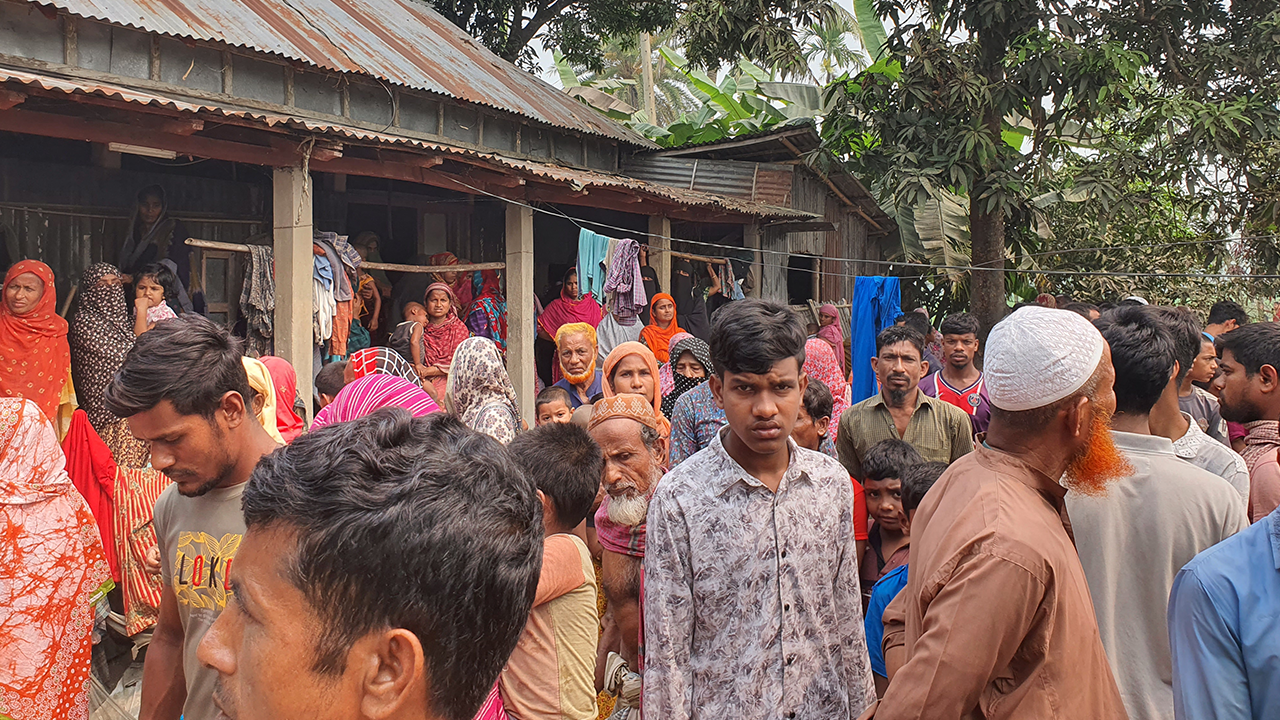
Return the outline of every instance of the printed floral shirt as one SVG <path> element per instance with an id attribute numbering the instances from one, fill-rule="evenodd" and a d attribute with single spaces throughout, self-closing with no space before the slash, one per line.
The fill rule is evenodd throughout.
<path id="1" fill-rule="evenodd" d="M 712 438 L 711 444 L 668 473 L 659 484 L 648 511 L 644 611 L 646 659 L 643 702 L 646 716 L 671 720 L 730 717 L 745 720 L 856 717 L 876 699 L 864 632 L 853 524 L 853 488 L 843 467 L 830 457 L 790 444 L 790 463 L 775 493 L 749 474 L 726 452 L 721 440 L 726 429 Z"/>

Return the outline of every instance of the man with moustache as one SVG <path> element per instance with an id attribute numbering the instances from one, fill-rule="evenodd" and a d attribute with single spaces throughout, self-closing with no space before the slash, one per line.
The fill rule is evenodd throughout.
<path id="1" fill-rule="evenodd" d="M 1103 492 L 1108 482 L 1132 472 L 1111 439 L 1108 423 L 1115 407 L 1114 374 L 1106 342 L 1089 321 L 1072 312 L 1027 305 L 995 326 L 988 339 L 985 374 L 993 414 L 986 437 L 976 451 L 952 464 L 922 501 L 913 523 L 911 565 L 907 586 L 886 609 L 884 649 L 891 683 L 873 716 L 878 720 L 983 718 L 987 720 L 1123 719 L 1125 711 L 1100 638 L 1088 586 L 1075 549 L 1064 500 L 1068 488 L 1087 493 Z"/>
<path id="2" fill-rule="evenodd" d="M 717 403 L 723 407 L 729 424 L 710 443 L 662 478 L 649 509 L 644 593 L 646 665 L 644 673 L 645 716 L 667 720 L 698 718 L 740 718 L 746 720 L 854 717 L 873 702 L 875 693 L 862 616 L 853 514 L 854 494 L 846 472 L 831 457 L 800 447 L 790 438 L 808 382 L 803 369 L 806 335 L 798 319 L 785 305 L 761 300 L 743 300 L 723 306 L 714 319 L 710 345 L 716 373 L 709 380 Z"/>
<path id="3" fill-rule="evenodd" d="M 219 326 L 201 316 L 191 314 L 158 323 L 155 328 L 139 337 L 103 397 L 110 412 L 128 420 L 132 434 L 150 444 L 151 466 L 173 480 L 155 504 L 154 527 L 159 546 L 164 588 L 158 618 L 144 665 L 139 720 L 212 720 L 219 715 L 210 698 L 217 674 L 201 665 L 195 656 L 200 640 L 228 605 L 227 574 L 246 530 L 240 502 L 244 486 L 260 459 L 279 447 L 253 416 L 252 404 L 255 397 L 242 363 L 240 345 Z"/>
<path id="4" fill-rule="evenodd" d="M 1280 465 L 1277 460 L 1277 452 L 1280 448 L 1280 432 L 1277 428 L 1280 417 L 1280 324 L 1269 322 L 1250 324 L 1217 336 L 1215 340 L 1221 373 L 1213 382 L 1214 389 L 1218 392 L 1222 417 L 1227 420 L 1244 423 L 1248 434 L 1245 439 L 1245 448 L 1241 453 L 1248 465 L 1250 473 L 1249 519 L 1256 522 L 1267 516 L 1280 505 Z"/>
<path id="5" fill-rule="evenodd" d="M 564 389 L 569 393 L 572 409 L 576 409 L 585 404 L 589 404 L 594 396 L 602 392 L 602 373 L 597 367 L 597 337 L 595 328 L 586 323 L 568 323 L 560 327 L 556 334 L 556 353 L 563 378 L 552 386 Z"/>
<path id="6" fill-rule="evenodd" d="M 639 708 L 641 677 L 643 670 L 643 613 L 641 602 L 643 565 L 646 554 L 646 520 L 650 499 L 665 471 L 668 446 L 651 401 L 640 395 L 625 393 L 599 400 L 593 406 L 587 429 L 601 449 L 604 459 L 603 487 L 607 495 L 594 516 L 597 538 L 602 548 L 601 583 L 621 639 L 621 654 L 605 656 L 604 689 L 619 696 L 613 717 L 626 718 L 628 709 Z"/>
<path id="7" fill-rule="evenodd" d="M 911 444 L 926 461 L 950 463 L 973 450 L 973 428 L 968 414 L 947 402 L 927 395 L 918 388 L 922 377 L 927 371 L 923 359 L 925 339 L 910 327 L 894 325 L 886 328 L 876 337 L 877 357 L 870 359 L 880 386 L 880 393 L 849 408 L 840 417 L 837 447 L 840 460 L 853 478 L 862 480 L 862 458 L 870 447 L 885 439 L 899 439 Z"/>

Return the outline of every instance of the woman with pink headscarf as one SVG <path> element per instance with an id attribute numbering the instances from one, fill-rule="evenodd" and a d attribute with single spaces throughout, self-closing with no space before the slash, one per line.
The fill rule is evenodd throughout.
<path id="1" fill-rule="evenodd" d="M 825 304 L 820 307 L 818 315 L 820 327 L 816 335 L 830 346 L 838 360 L 840 370 L 847 379 L 850 371 L 849 364 L 850 360 L 844 344 L 844 337 L 837 308 L 831 304 Z"/>

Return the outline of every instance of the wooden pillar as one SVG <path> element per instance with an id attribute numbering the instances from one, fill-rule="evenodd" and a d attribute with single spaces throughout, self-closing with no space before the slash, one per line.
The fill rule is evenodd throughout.
<path id="1" fill-rule="evenodd" d="M 784 303 L 788 303 L 787 268 L 788 235 L 777 229 L 764 228 L 761 234 L 762 255 L 761 298 Z"/>
<path id="2" fill-rule="evenodd" d="M 507 369 L 519 400 L 521 417 L 532 427 L 535 420 L 534 410 L 535 366 L 534 344 L 536 335 L 534 325 L 534 249 L 532 209 L 512 203 L 507 203 L 505 228 L 508 320 Z"/>
<path id="3" fill-rule="evenodd" d="M 648 245 L 655 250 L 649 253 L 649 263 L 654 269 L 657 275 L 661 291 L 671 293 L 671 256 L 668 252 L 671 248 L 671 223 L 668 217 L 657 215 L 649 216 Z"/>
<path id="4" fill-rule="evenodd" d="M 309 175 L 301 166 L 275 168 L 273 176 L 273 238 L 276 290 L 274 318 L 274 353 L 293 365 L 297 373 L 298 393 L 311 415 L 314 371 L 313 367 L 312 294 L 313 253 L 312 248 L 313 195 Z"/>
<path id="5" fill-rule="evenodd" d="M 761 254 L 759 251 L 761 247 L 761 231 L 758 223 L 754 222 L 744 227 L 744 247 L 754 250 L 751 271 L 753 275 L 750 291 L 746 294 L 750 297 L 761 298 L 762 278 Z"/>

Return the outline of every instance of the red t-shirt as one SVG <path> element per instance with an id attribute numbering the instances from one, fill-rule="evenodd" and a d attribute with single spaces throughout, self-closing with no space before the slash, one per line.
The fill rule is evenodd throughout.
<path id="1" fill-rule="evenodd" d="M 854 528 L 855 540 L 864 541 L 868 540 L 868 515 L 866 506 L 864 489 L 861 483 L 855 479 L 851 477 L 851 481 L 854 487 L 855 496 L 854 507 Z"/>

